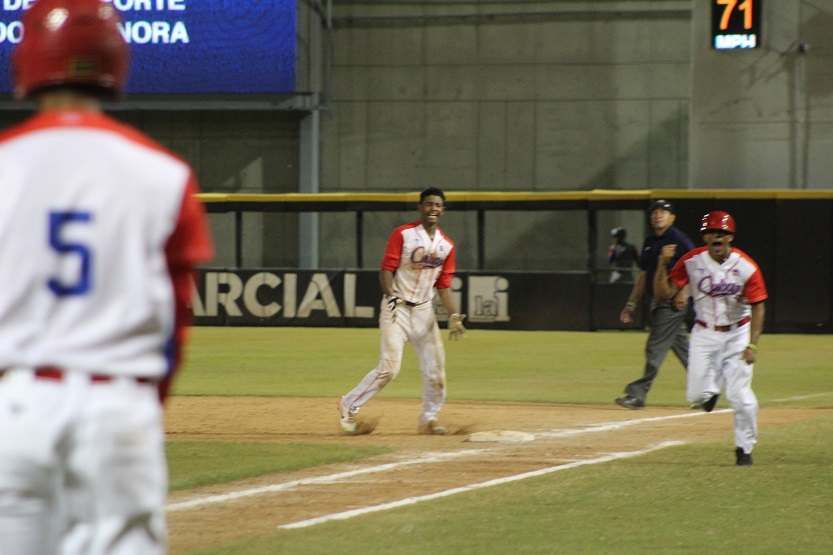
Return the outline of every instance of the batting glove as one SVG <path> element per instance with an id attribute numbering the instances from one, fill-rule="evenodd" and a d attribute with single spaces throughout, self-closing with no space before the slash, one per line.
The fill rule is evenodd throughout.
<path id="1" fill-rule="evenodd" d="M 449 318 L 448 324 L 449 334 L 449 338 L 456 341 L 462 339 L 465 335 L 466 329 L 462 323 L 466 316 L 465 314 L 454 313 Z"/>
<path id="2" fill-rule="evenodd" d="M 388 297 L 387 303 L 388 311 L 390 317 L 391 323 L 395 323 L 397 318 L 398 307 L 404 302 L 396 297 Z"/>

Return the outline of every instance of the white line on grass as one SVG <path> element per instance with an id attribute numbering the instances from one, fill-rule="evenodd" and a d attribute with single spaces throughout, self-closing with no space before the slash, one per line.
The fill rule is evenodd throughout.
<path id="1" fill-rule="evenodd" d="M 232 492 L 225 494 L 219 494 L 196 498 L 191 500 L 168 504 L 166 508 L 168 512 L 186 510 L 208 505 L 228 502 L 251 496 L 282 491 L 306 485 L 331 483 L 361 475 L 386 471 L 409 465 L 437 463 L 456 458 L 474 455 L 501 448 L 497 447 L 469 450 L 451 453 L 427 454 L 411 459 L 319 477 L 298 480 Z M 609 431 L 646 422 L 651 422 L 671 419 L 692 417 L 706 414 L 700 411 L 683 414 L 637 419 L 620 422 L 613 422 L 598 424 L 591 427 L 578 429 L 558 430 L 536 433 L 536 437 L 553 438 L 597 432 Z M 725 412 L 730 409 L 724 409 L 713 413 Z"/>
<path id="2" fill-rule="evenodd" d="M 500 448 L 499 446 L 492 448 L 476 449 L 452 453 L 426 454 L 413 459 L 313 478 L 299 480 L 222 494 L 206 496 L 167 505 L 167 511 L 178 511 L 192 509 L 206 505 L 223 503 L 259 494 L 270 493 L 286 490 L 305 485 L 332 483 L 356 476 L 392 470 L 407 465 L 436 463 L 455 458 L 479 454 Z M 688 413 L 604 423 L 578 429 L 554 430 L 536 433 L 536 437 L 551 438 L 615 430 L 643 423 L 701 416 L 707 414 L 698 410 Z M 769 402 L 786 402 L 820 396 L 829 395 L 833 392 L 827 392 L 774 400 Z M 555 468 L 570 468 L 578 465 L 604 461 L 610 459 L 598 459 L 591 461 L 581 461 Z M 712 414 L 731 412 L 731 408 L 714 411 Z"/>
<path id="3" fill-rule="evenodd" d="M 641 455 L 667 447 L 685 443 L 677 441 L 669 441 L 640 451 L 616 453 L 595 459 L 579 461 L 567 464 L 542 469 L 512 476 L 490 480 L 482 483 L 464 486 L 419 497 L 411 497 L 384 504 L 332 514 L 285 525 L 278 526 L 277 529 L 294 529 L 307 527 L 335 520 L 344 520 L 369 513 L 387 510 L 415 504 L 421 502 L 508 483 L 587 465 L 597 464 Z"/>
<path id="4" fill-rule="evenodd" d="M 579 429 L 554 430 L 547 432 L 543 432 L 535 433 L 536 437 L 544 437 L 548 438 L 563 437 L 588 433 L 612 431 L 644 423 L 655 422 L 676 419 L 697 417 L 707 414 L 701 411 L 693 411 L 688 413 L 638 419 L 612 422 L 602 423 Z M 711 414 L 718 414 L 727 412 L 731 412 L 731 409 L 722 409 L 711 412 Z"/>
<path id="5" fill-rule="evenodd" d="M 222 503 L 265 493 L 272 493 L 306 485 L 334 483 L 344 479 L 366 474 L 386 471 L 409 465 L 435 463 L 466 456 L 480 454 L 490 449 L 476 449 L 450 453 L 424 454 L 412 459 L 323 476 L 298 480 L 228 493 L 208 496 L 171 504 L 166 507 L 169 512 L 189 509 L 210 504 Z"/>
<path id="6" fill-rule="evenodd" d="M 276 527 L 280 529 L 298 529 L 336 520 L 344 520 L 365 514 L 397 508 L 461 493 L 544 475 L 585 465 L 597 464 L 644 454 L 670 446 L 685 444 L 679 441 L 668 441 L 641 451 L 616 453 L 595 459 L 578 461 L 507 477 L 492 480 L 477 484 L 460 487 L 419 497 L 412 497 L 384 504 L 319 517 Z M 587 433 L 611 431 L 643 423 L 702 416 L 707 413 L 697 411 L 689 413 L 598 424 L 580 429 L 554 430 L 549 432 L 535 433 L 536 437 L 562 437 Z M 808 395 L 770 401 L 772 402 L 784 402 L 828 395 L 831 393 L 820 393 Z M 730 408 L 713 411 L 713 414 L 732 412 Z"/>
<path id="7" fill-rule="evenodd" d="M 805 395 L 779 399 L 774 399 L 767 402 L 778 403 L 795 401 L 808 399 L 818 397 L 833 395 L 833 392 L 820 392 L 822 393 L 817 393 Z"/>

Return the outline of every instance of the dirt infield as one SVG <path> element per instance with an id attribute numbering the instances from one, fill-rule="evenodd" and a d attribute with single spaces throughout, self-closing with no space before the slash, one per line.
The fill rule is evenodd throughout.
<path id="1" fill-rule="evenodd" d="M 641 411 L 629 411 L 616 406 L 552 405 L 501 403 L 449 402 L 442 411 L 442 422 L 450 427 L 453 436 L 420 436 L 416 429 L 419 401 L 376 399 L 362 410 L 361 418 L 379 420 L 373 434 L 348 437 L 340 432 L 334 399 L 254 397 L 173 397 L 168 404 L 166 422 L 169 439 L 181 439 L 326 443 L 347 442 L 364 445 L 393 445 L 397 452 L 364 460 L 175 493 L 169 497 L 170 554 L 275 531 L 276 527 L 349 510 L 354 510 L 579 461 L 587 461 L 615 453 L 640 452 L 669 441 L 697 442 L 725 439 L 727 465 L 733 464 L 732 413 L 725 409 L 709 414 L 682 408 L 651 407 Z M 821 411 L 767 407 L 759 413 L 760 428 L 794 422 L 818 415 Z M 469 442 L 470 432 L 506 430 L 534 433 L 536 440 L 517 443 Z M 238 492 L 258 492 L 231 500 L 218 496 Z"/>

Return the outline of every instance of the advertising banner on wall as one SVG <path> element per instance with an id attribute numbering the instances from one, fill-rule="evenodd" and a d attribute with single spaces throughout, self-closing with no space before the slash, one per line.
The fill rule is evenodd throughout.
<path id="1" fill-rule="evenodd" d="M 343 270 L 211 269 L 201 271 L 192 299 L 196 325 L 219 326 L 373 327 L 377 326 L 381 299 L 377 270 Z M 510 272 L 458 272 L 453 279 L 452 293 L 455 303 L 467 317 L 465 323 L 470 328 L 529 330 L 590 330 L 591 326 L 589 310 L 591 289 L 588 273 L 582 272 L 547 273 Z M 435 308 L 439 321 L 446 321 L 448 316 L 436 298 Z"/>
<path id="2" fill-rule="evenodd" d="M 245 94 L 292 93 L 295 89 L 295 75 L 297 11 L 296 0 L 106 0 L 119 12 L 123 21 L 120 27 L 124 39 L 130 46 L 132 59 L 127 88 L 128 94 Z M 0 0 L 0 93 L 10 93 L 12 89 L 9 57 L 13 48 L 22 39 L 21 17 L 36 0 Z"/>

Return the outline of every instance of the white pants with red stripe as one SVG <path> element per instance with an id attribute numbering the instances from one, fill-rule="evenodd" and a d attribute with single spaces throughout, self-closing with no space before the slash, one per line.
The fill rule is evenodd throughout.
<path id="1" fill-rule="evenodd" d="M 390 382 L 394 380 L 400 371 L 405 342 L 411 342 L 417 355 L 423 382 L 423 401 L 421 413 L 418 419 L 419 425 L 435 420 L 446 399 L 445 358 L 443 342 L 436 319 L 433 303 L 429 301 L 414 307 L 403 304 L 398 307 L 396 321 L 392 323 L 385 299 L 383 298 L 380 309 L 380 327 L 381 359 L 378 365 L 365 376 L 358 385 L 343 398 L 343 404 L 351 410 L 356 411 L 364 405 Z"/>
<path id="2" fill-rule="evenodd" d="M 742 355 L 750 339 L 750 328 L 748 324 L 730 331 L 722 332 L 695 325 L 690 336 L 687 383 L 687 398 L 690 403 L 702 403 L 725 388 L 725 395 L 734 412 L 734 434 L 736 447 L 740 447 L 749 454 L 757 440 L 757 423 L 758 401 L 751 387 L 754 366 L 743 361 Z"/>
<path id="3" fill-rule="evenodd" d="M 9 370 L 0 381 L 0 553 L 20 555 L 134 554 L 158 555 L 165 553 L 166 531 L 164 512 L 167 489 L 167 478 L 161 410 L 155 385 L 120 377 L 106 383 L 94 383 L 87 374 L 66 372 L 61 379 L 37 379 L 31 370 Z"/>

